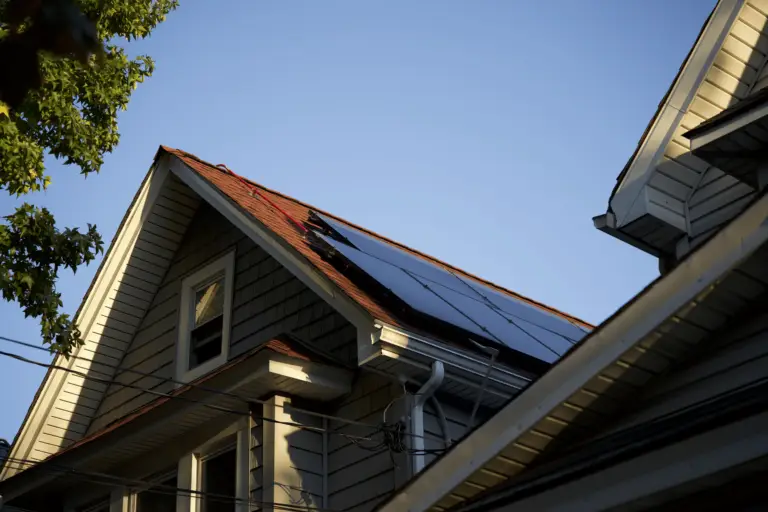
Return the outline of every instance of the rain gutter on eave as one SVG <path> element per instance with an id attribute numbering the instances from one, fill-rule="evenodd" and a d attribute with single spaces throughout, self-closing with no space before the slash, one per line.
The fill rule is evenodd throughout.
<path id="1" fill-rule="evenodd" d="M 591 333 L 547 373 L 488 420 L 428 467 L 379 510 L 390 512 L 421 512 L 428 510 L 522 435 L 529 431 L 588 382 L 653 332 L 662 323 L 712 288 L 723 276 L 768 241 L 768 197 L 764 192 L 741 214 L 697 250 L 684 259 L 673 271 L 655 281 Z"/>

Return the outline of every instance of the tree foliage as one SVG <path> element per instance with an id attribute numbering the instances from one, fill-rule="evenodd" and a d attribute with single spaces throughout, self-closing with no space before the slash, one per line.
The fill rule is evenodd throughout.
<path id="1" fill-rule="evenodd" d="M 46 152 L 65 164 L 75 166 L 85 175 L 100 171 L 105 153 L 111 152 L 119 142 L 117 119 L 118 112 L 127 108 L 132 91 L 153 73 L 154 63 L 149 56 L 129 57 L 122 43 L 147 36 L 177 5 L 177 0 L 76 0 L 75 3 L 94 24 L 105 47 L 98 65 L 81 63 L 74 59 L 56 57 L 49 54 L 39 54 L 42 85 L 27 94 L 22 103 L 7 116 L 0 116 L 0 188 L 15 197 L 47 188 L 51 182 L 44 165 L 44 156 Z M 82 344 L 81 334 L 71 317 L 61 312 L 62 300 L 56 286 L 59 271 L 65 269 L 76 270 L 80 265 L 90 263 L 103 249 L 102 240 L 95 226 L 89 225 L 87 230 L 57 227 L 53 216 L 48 210 L 25 203 L 0 223 L 0 290 L 5 300 L 18 302 L 27 316 L 39 318 L 43 343 L 49 345 L 52 350 L 69 356 L 74 348 Z M 0 42 L 9 35 L 6 14 L 9 0 L 0 0 Z M 10 71 L 0 68 L 0 74 Z"/>

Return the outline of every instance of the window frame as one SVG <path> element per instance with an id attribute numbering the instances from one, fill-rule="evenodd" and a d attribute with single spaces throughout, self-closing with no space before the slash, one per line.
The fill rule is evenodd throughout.
<path id="1" fill-rule="evenodd" d="M 236 512 L 248 512 L 250 507 L 251 437 L 252 422 L 249 417 L 235 422 L 178 461 L 179 474 L 184 476 L 179 480 L 179 487 L 185 487 L 193 491 L 203 491 L 203 463 L 208 459 L 233 449 L 235 450 L 236 466 L 235 496 L 240 500 L 235 505 Z M 177 511 L 188 512 L 203 512 L 203 505 L 201 496 L 193 495 L 181 497 L 182 506 L 177 506 Z"/>
<path id="2" fill-rule="evenodd" d="M 232 312 L 235 256 L 235 251 L 231 251 L 226 254 L 207 264 L 182 280 L 181 286 L 180 309 L 178 328 L 176 379 L 182 382 L 190 382 L 202 376 L 225 363 L 228 359 L 231 327 L 231 316 Z M 193 368 L 189 368 L 190 360 L 190 342 L 194 319 L 195 293 L 205 284 L 213 281 L 221 273 L 224 278 L 224 299 L 222 324 L 221 351 L 219 355 Z"/>

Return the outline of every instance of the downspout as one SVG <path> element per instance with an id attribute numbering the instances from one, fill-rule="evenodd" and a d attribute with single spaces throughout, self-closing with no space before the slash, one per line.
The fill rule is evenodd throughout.
<path id="1" fill-rule="evenodd" d="M 444 367 L 442 361 L 434 361 L 432 364 L 432 369 L 430 377 L 426 383 L 420 388 L 414 398 L 411 416 L 411 425 L 412 441 L 411 445 L 413 453 L 413 476 L 417 474 L 425 467 L 424 438 L 424 406 L 426 402 L 435 392 L 442 383 L 444 376 Z"/>

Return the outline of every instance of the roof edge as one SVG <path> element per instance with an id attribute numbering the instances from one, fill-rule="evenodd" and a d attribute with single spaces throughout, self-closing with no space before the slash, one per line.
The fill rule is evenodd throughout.
<path id="1" fill-rule="evenodd" d="M 418 476 L 376 510 L 391 512 L 406 510 L 426 510 L 522 435 L 534 428 L 544 417 L 592 378 L 655 330 L 659 324 L 674 314 L 768 241 L 768 196 L 764 190 L 749 207 L 709 240 L 685 258 L 670 273 L 655 280 L 588 335 L 543 376 L 507 404 L 489 420 L 469 433 L 466 437 L 433 462 Z"/>
<path id="2" fill-rule="evenodd" d="M 669 88 L 660 101 L 654 114 L 642 134 L 631 156 L 617 177 L 609 199 L 608 212 L 612 212 L 611 202 L 626 178 L 646 143 L 649 136 L 663 112 L 669 104 L 676 89 L 682 80 L 685 74 L 693 72 L 689 67 L 694 53 L 700 46 L 708 29 L 711 25 L 718 10 L 726 3 L 732 3 L 731 9 L 739 11 L 735 7 L 741 4 L 741 0 L 719 0 L 706 19 L 694 42 L 679 68 Z M 689 96 L 695 93 L 698 86 L 689 92 Z M 703 69 L 699 69 L 697 73 L 702 74 Z M 690 98 L 685 103 L 690 103 Z"/>
<path id="3" fill-rule="evenodd" d="M 592 329 L 596 326 L 579 318 L 542 303 L 454 266 L 427 254 L 391 239 L 310 204 L 269 188 L 252 180 L 244 178 L 249 184 L 288 201 L 292 201 L 303 207 L 329 217 L 373 237 L 399 248 L 417 255 L 431 262 L 462 274 L 481 283 L 489 286 L 514 297 L 533 306 L 580 325 L 588 329 Z M 161 145 L 159 149 L 171 154 L 179 153 L 200 163 L 215 169 L 222 173 L 227 173 L 223 169 L 186 151 Z"/>
<path id="4" fill-rule="evenodd" d="M 143 192 L 148 185 L 156 168 L 157 154 L 152 165 L 142 180 L 140 185 L 116 230 L 108 247 L 103 256 L 74 316 L 75 321 L 78 325 L 92 297 L 93 292 L 100 280 L 104 278 L 105 269 L 113 256 L 120 239 L 129 220 L 133 214 Z M 36 392 L 21 424 L 12 442 L 8 457 L 13 457 L 17 455 L 18 445 L 20 441 L 25 435 L 30 422 L 33 416 L 40 413 L 36 408 L 44 397 L 52 393 L 58 393 L 61 384 L 55 384 L 50 380 L 54 377 L 55 369 L 49 367 L 41 383 Z M 51 363 L 55 365 L 67 364 L 62 355 L 57 355 Z M 0 464 L 0 482 L 6 477 L 5 464 Z M 73 364 L 75 359 L 71 359 L 68 364 Z M 48 388 L 53 385 L 56 389 Z"/>

